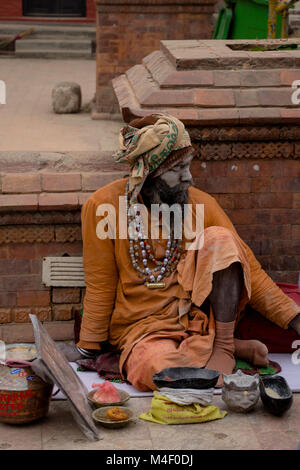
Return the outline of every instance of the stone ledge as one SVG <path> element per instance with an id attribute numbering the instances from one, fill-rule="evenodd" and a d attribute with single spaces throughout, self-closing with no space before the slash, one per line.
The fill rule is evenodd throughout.
<path id="1" fill-rule="evenodd" d="M 112 152 L 107 151 L 91 152 L 93 151 L 82 152 L 84 151 L 60 152 L 8 151 L 0 151 L 0 172 L 5 174 L 16 173 L 31 173 L 40 172 L 40 174 L 53 173 L 101 172 L 112 171 L 124 171 L 124 164 L 116 164 L 112 156 Z M 120 123 L 120 128 L 122 127 L 123 123 Z"/>
<path id="2" fill-rule="evenodd" d="M 18 226 L 19 225 L 33 225 L 37 226 L 47 224 L 80 224 L 81 217 L 80 210 L 74 211 L 55 211 L 31 212 L 27 211 L 21 212 L 18 208 L 18 211 L 4 212 L 0 213 L 0 230 L 2 226 L 8 227 L 10 225 Z M 80 201 L 80 196 L 82 196 L 82 200 L 80 204 L 81 206 L 85 200 L 93 193 L 90 193 L 88 197 L 86 193 L 82 193 L 78 196 Z"/>
<path id="3" fill-rule="evenodd" d="M 71 173 L 41 173 L 43 172 L 29 173 L 1 173 L 2 183 L 2 188 L 0 187 L 0 212 L 9 212 L 18 211 L 22 212 L 39 211 L 74 211 L 79 209 L 93 192 L 109 183 L 125 176 L 125 171 L 115 171 L 97 172 Z M 26 193 L 33 193 L 31 194 L 23 194 L 22 190 Z M 1 188 L 3 192 L 1 195 Z M 15 192 L 19 194 L 12 194 Z"/>
<path id="4" fill-rule="evenodd" d="M 213 72 L 205 70 L 182 71 L 176 72 L 166 57 L 162 53 L 161 51 L 155 51 L 143 59 L 143 63 L 161 88 L 175 87 L 184 85 L 184 87 L 199 86 L 210 86 L 214 85 L 214 81 Z"/>
<path id="5" fill-rule="evenodd" d="M 33 211 L 37 210 L 38 206 L 38 196 L 33 194 L 23 194 L 21 195 L 0 195 L 0 211 L 13 211 L 17 210 L 28 211 Z"/>
<path id="6" fill-rule="evenodd" d="M 74 193 L 41 193 L 39 196 L 39 200 L 38 204 L 39 210 L 76 210 L 78 207 L 78 195 Z"/>
<path id="7" fill-rule="evenodd" d="M 234 40 L 230 39 L 222 40 L 187 40 L 183 41 L 177 40 L 165 40 L 161 41 L 161 50 L 168 58 L 177 70 L 202 68 L 207 69 L 230 69 L 234 67 L 238 69 L 246 68 L 249 69 L 258 68 L 262 69 L 289 68 L 300 67 L 300 51 L 295 49 L 289 50 L 277 50 L 255 51 L 248 50 L 252 47 L 261 47 L 265 46 L 270 48 L 281 45 L 285 45 L 295 43 L 300 44 L 300 38 L 290 38 L 290 39 L 260 40 Z"/>
<path id="8" fill-rule="evenodd" d="M 30 343 L 34 342 L 33 328 L 31 323 L 24 323 L 20 324 L 10 324 L 0 325 L 0 339 L 7 343 L 29 342 Z M 43 325 L 53 340 L 60 341 L 69 341 L 74 339 L 74 321 L 53 321 L 49 322 L 43 322 Z"/>

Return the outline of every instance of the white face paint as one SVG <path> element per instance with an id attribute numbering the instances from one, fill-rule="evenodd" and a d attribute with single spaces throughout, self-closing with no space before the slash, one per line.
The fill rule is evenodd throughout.
<path id="1" fill-rule="evenodd" d="M 193 159 L 194 155 L 195 154 L 191 154 L 191 155 L 187 157 L 175 166 L 161 175 L 161 179 L 170 187 L 174 187 L 179 184 L 183 183 L 187 183 L 192 184 L 192 176 L 190 172 L 190 165 Z"/>

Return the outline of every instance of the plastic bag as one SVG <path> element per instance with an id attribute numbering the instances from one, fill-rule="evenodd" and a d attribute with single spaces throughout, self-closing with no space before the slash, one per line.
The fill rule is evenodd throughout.
<path id="1" fill-rule="evenodd" d="M 160 395 L 154 390 L 154 398 L 152 399 L 150 411 L 147 413 L 140 414 L 139 418 L 149 421 L 161 424 L 177 424 L 198 423 L 210 421 L 222 418 L 226 416 L 227 412 L 222 410 L 218 407 L 213 405 L 206 406 L 202 406 L 196 403 L 189 405 L 179 405 L 171 401 L 167 397 Z"/>

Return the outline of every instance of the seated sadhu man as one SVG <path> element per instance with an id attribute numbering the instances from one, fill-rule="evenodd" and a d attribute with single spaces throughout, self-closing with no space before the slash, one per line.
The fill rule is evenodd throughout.
<path id="1" fill-rule="evenodd" d="M 189 136 L 182 122 L 167 114 L 156 114 L 132 121 L 120 131 L 120 150 L 114 155 L 115 161 L 128 163 L 130 175 L 97 190 L 85 203 L 82 210 L 83 258 L 86 287 L 84 310 L 78 347 L 81 353 L 88 355 L 101 350 L 101 343 L 107 341 L 120 351 L 120 371 L 129 382 L 142 391 L 155 389 L 152 379 L 153 374 L 167 367 L 183 366 L 204 367 L 228 374 L 232 372 L 235 365 L 235 356 L 251 361 L 255 365 L 268 365 L 267 348 L 257 340 L 242 341 L 234 338 L 236 325 L 247 302 L 268 319 L 284 329 L 292 327 L 300 334 L 300 307 L 284 294 L 261 267 L 250 248 L 241 240 L 229 219 L 213 197 L 194 187 L 189 169 L 194 153 Z M 167 238 L 145 238 L 143 213 L 135 209 L 142 203 L 150 211 L 151 204 L 190 204 L 194 211 L 197 204 L 204 204 L 204 229 L 195 234 L 192 245 L 187 245 L 184 233 L 181 240 L 175 237 L 176 228 L 174 219 Z M 129 224 L 134 219 L 138 236 L 119 237 L 119 196 L 126 197 Z M 116 210 L 116 227 L 108 226 L 108 233 L 116 232 L 116 237 L 99 235 L 99 221 L 103 219 L 104 212 L 96 210 L 103 204 L 111 204 Z M 222 386 L 222 374 L 217 385 Z"/>

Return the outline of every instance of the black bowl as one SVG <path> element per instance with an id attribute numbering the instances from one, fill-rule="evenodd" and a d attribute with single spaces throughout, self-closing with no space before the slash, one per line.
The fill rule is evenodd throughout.
<path id="1" fill-rule="evenodd" d="M 266 376 L 260 378 L 260 395 L 263 403 L 267 410 L 271 413 L 277 416 L 280 416 L 284 413 L 291 407 L 293 400 L 293 395 L 291 390 L 288 384 L 285 379 L 281 376 Z M 274 392 L 280 396 L 279 398 L 271 395 L 272 392 Z M 271 392 L 267 390 L 270 388 Z"/>
<path id="2" fill-rule="evenodd" d="M 157 373 L 153 375 L 153 381 L 155 385 L 159 388 L 165 387 L 174 388 L 179 388 L 206 389 L 214 387 L 217 383 L 220 374 L 219 371 L 200 368 L 192 367 L 172 367 L 170 368 L 166 368 Z"/>

